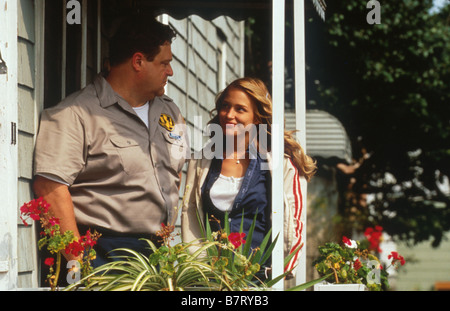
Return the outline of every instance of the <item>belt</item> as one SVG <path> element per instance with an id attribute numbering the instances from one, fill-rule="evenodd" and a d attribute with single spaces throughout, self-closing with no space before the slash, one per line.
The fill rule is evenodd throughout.
<path id="1" fill-rule="evenodd" d="M 96 231 L 97 232 L 106 237 L 123 237 L 140 239 L 141 238 L 150 240 L 150 241 L 159 243 L 162 242 L 162 238 L 155 235 L 156 234 L 144 233 L 129 233 L 119 232 L 109 229 L 101 227 L 94 226 L 78 225 L 78 228 L 80 232 L 80 234 L 84 234 L 81 232 L 85 232 L 88 230 L 92 233 Z"/>

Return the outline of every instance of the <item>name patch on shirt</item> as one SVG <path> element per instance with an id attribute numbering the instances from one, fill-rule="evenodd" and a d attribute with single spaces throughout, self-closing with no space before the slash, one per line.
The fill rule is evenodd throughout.
<path id="1" fill-rule="evenodd" d="M 160 115 L 159 122 L 159 123 L 162 127 L 171 132 L 174 128 L 174 122 L 171 116 L 163 113 Z"/>

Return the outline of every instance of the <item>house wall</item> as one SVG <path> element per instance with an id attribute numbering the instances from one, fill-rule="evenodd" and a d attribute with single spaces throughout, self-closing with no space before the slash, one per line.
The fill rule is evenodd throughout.
<path id="1" fill-rule="evenodd" d="M 198 16 L 194 15 L 181 20 L 162 16 L 177 31 L 177 36 L 172 45 L 173 59 L 172 64 L 174 75 L 170 78 L 166 94 L 173 99 L 180 108 L 188 127 L 192 151 L 199 151 L 208 138 L 203 136 L 202 131 L 210 119 L 210 111 L 214 108 L 215 98 L 218 92 L 222 90 L 229 82 L 244 75 L 244 22 L 234 20 L 228 17 L 219 17 L 211 21 L 205 20 Z M 180 189 L 180 199 L 182 198 L 185 186 L 185 174 L 183 174 L 182 183 Z M 175 226 L 180 230 L 180 216 Z"/>
<path id="2" fill-rule="evenodd" d="M 406 264 L 399 269 L 393 282 L 395 290 L 404 291 L 425 291 L 436 290 L 435 286 L 437 282 L 445 282 L 450 286 L 450 262 L 449 258 L 450 250 L 450 235 L 448 232 L 444 238 L 439 247 L 435 248 L 431 247 L 431 241 L 422 242 L 417 245 L 410 247 L 401 242 L 397 246 L 397 250 L 406 260 Z"/>
<path id="3" fill-rule="evenodd" d="M 172 45 L 174 60 L 172 64 L 174 76 L 170 78 L 170 83 L 166 94 L 175 100 L 184 116 L 191 130 L 192 136 L 203 128 L 210 119 L 210 112 L 214 107 L 214 100 L 218 92 L 224 88 L 227 83 L 243 75 L 244 41 L 243 30 L 244 26 L 243 22 L 237 22 L 227 17 L 220 17 L 210 22 L 195 15 L 180 21 L 169 17 L 169 23 L 177 32 L 177 37 Z M 202 145 L 195 142 L 190 146 L 198 150 Z M 195 118 L 201 118 L 201 124 L 195 124 Z M 222 40 L 219 32 L 225 35 L 227 39 Z M 226 58 L 226 62 L 222 65 L 221 57 Z"/>
<path id="4" fill-rule="evenodd" d="M 37 31 L 36 22 L 35 0 L 20 0 L 18 3 L 18 28 L 17 40 L 18 44 L 18 82 L 17 86 L 18 92 L 18 123 L 17 127 L 18 145 L 18 177 L 17 181 L 18 197 L 18 207 L 34 198 L 31 187 L 32 175 L 32 162 L 35 137 L 37 126 L 37 113 L 41 110 L 37 101 L 39 92 L 37 90 L 40 84 L 36 75 L 39 74 L 38 65 L 41 53 L 38 51 L 39 43 L 36 42 L 40 35 Z M 37 268 L 35 227 L 31 221 L 26 227 L 18 217 L 17 221 L 18 247 L 18 287 L 37 287 Z"/>

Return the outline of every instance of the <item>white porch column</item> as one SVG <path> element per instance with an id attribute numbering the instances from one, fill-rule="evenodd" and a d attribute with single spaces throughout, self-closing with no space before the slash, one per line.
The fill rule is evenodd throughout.
<path id="1" fill-rule="evenodd" d="M 284 236 L 283 232 L 284 216 L 283 187 L 284 182 L 283 173 L 284 137 L 284 92 L 285 40 L 285 0 L 273 0 L 272 21 L 272 94 L 273 107 L 272 134 L 271 138 L 272 142 L 272 156 L 273 160 L 272 175 L 272 232 L 273 240 L 278 234 L 278 240 L 272 254 L 272 276 L 276 277 L 280 275 L 284 272 Z M 272 287 L 279 290 L 284 290 L 284 281 L 280 281 Z"/>
<path id="2" fill-rule="evenodd" d="M 294 1 L 294 37 L 295 87 L 295 110 L 296 120 L 297 138 L 306 153 L 306 92 L 305 69 L 305 29 L 304 6 L 304 1 Z M 296 283 L 299 284 L 306 282 L 306 248 L 307 226 L 306 228 L 307 212 L 307 189 L 306 182 L 301 182 L 301 191 L 303 199 L 303 207 L 302 214 L 304 225 L 302 233 L 303 247 L 297 271 L 297 278 Z"/>
<path id="3" fill-rule="evenodd" d="M 3 69 L 0 73 L 0 177 L 1 200 L 2 198 L 0 217 L 0 290 L 7 290 L 17 288 L 18 271 L 17 256 L 17 224 L 18 216 L 17 193 L 17 161 L 18 157 L 17 148 L 18 101 L 18 72 L 17 68 L 18 60 L 18 46 L 17 1 L 10 1 L 0 0 L 0 20 L 2 24 L 0 34 L 0 50 L 3 61 Z"/>

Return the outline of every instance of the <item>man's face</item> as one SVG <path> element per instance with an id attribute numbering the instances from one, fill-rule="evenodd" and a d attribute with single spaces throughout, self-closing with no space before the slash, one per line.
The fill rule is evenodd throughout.
<path id="1" fill-rule="evenodd" d="M 144 60 L 143 83 L 143 90 L 149 101 L 156 96 L 162 96 L 165 91 L 165 86 L 167 83 L 168 77 L 173 75 L 173 71 L 170 63 L 172 60 L 171 44 L 167 41 L 164 45 L 160 46 L 160 52 L 154 57 L 153 61 Z"/>

